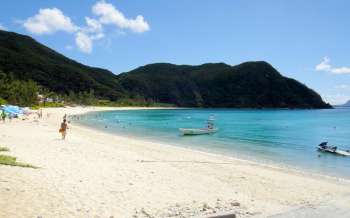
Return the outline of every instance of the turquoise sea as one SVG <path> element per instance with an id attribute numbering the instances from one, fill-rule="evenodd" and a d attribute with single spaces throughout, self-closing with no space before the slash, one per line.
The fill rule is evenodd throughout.
<path id="1" fill-rule="evenodd" d="M 264 110 L 242 109 L 188 109 L 140 110 L 95 112 L 80 116 L 79 120 L 74 119 L 71 121 L 115 134 L 145 139 L 152 141 L 159 141 L 178 146 L 252 160 L 268 164 L 276 164 L 306 171 L 350 179 L 350 157 L 337 156 L 330 154 L 317 152 L 316 146 L 323 141 L 328 141 L 330 145 L 335 145 L 344 150 L 350 150 L 350 109 L 342 108 L 327 110 Z M 214 116 L 216 120 L 215 124 L 220 130 L 214 135 L 191 136 L 183 136 L 179 133 L 178 128 L 203 128 L 209 116 Z"/>

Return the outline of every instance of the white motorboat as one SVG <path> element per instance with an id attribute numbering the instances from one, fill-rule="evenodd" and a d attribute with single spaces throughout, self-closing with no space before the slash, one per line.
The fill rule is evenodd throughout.
<path id="1" fill-rule="evenodd" d="M 350 156 L 350 151 L 346 151 L 338 149 L 336 146 L 329 146 L 328 147 L 327 142 L 323 142 L 319 145 L 318 146 L 318 150 L 324 152 L 326 152 L 338 155 L 345 156 Z"/>
<path id="2" fill-rule="evenodd" d="M 340 150 L 338 149 L 334 152 L 336 152 L 336 154 L 344 156 L 350 156 L 350 152 L 348 151 Z"/>
<path id="3" fill-rule="evenodd" d="M 216 133 L 218 130 L 218 128 L 215 128 L 214 125 L 214 119 L 211 117 L 210 117 L 207 122 L 207 124 L 206 128 L 197 128 L 199 129 L 193 128 L 179 128 L 179 131 L 184 135 L 196 135 L 211 134 Z"/>
<path id="4" fill-rule="evenodd" d="M 210 134 L 214 133 L 218 131 L 218 128 L 214 128 L 210 129 L 208 128 L 196 129 L 184 128 L 180 128 L 179 131 L 184 135 L 197 135 Z"/>

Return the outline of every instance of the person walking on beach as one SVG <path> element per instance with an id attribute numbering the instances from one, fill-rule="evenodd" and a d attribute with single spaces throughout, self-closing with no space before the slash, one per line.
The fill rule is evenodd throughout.
<path id="1" fill-rule="evenodd" d="M 65 118 L 61 124 L 60 130 L 59 131 L 62 135 L 62 140 L 65 140 L 66 135 L 68 127 L 68 126 Z"/>
<path id="2" fill-rule="evenodd" d="M 42 119 L 43 113 L 42 109 L 40 109 L 39 112 L 39 118 Z"/>

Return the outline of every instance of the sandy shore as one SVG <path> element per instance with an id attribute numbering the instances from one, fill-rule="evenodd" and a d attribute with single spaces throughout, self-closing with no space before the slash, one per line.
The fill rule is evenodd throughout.
<path id="1" fill-rule="evenodd" d="M 282 217 L 295 211 L 316 209 L 325 205 L 334 205 L 341 210 L 349 210 L 350 183 L 347 181 L 313 176 L 293 171 L 225 157 L 213 155 L 167 145 L 148 142 L 137 139 L 113 135 L 71 124 L 66 141 L 62 141 L 57 131 L 64 113 L 71 115 L 96 110 L 107 110 L 103 108 L 77 108 L 44 109 L 44 118 L 36 122 L 29 120 L 14 120 L 10 123 L 0 124 L 0 145 L 12 149 L 8 154 L 18 157 L 19 161 L 28 163 L 40 167 L 39 169 L 12 167 L 0 165 L 0 217 L 8 218 L 33 217 L 51 218 L 56 217 L 99 217 L 103 218 L 136 217 L 202 217 L 206 215 L 227 212 L 235 213 L 239 217 L 267 217 L 271 216 Z M 321 214 L 326 215 L 331 210 L 327 210 Z M 45 117 L 48 112 L 50 117 Z"/>

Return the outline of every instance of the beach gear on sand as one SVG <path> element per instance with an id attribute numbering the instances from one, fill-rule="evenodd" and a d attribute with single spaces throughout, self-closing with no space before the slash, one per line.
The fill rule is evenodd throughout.
<path id="1" fill-rule="evenodd" d="M 22 108 L 18 107 L 19 106 L 9 105 L 4 105 L 3 107 L 2 105 L 2 110 L 6 112 L 5 113 L 11 114 L 14 115 L 23 115 L 23 111 Z"/>

